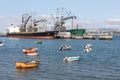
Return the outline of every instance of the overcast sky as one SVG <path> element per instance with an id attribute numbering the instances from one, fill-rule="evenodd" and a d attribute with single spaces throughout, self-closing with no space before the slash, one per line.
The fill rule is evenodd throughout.
<path id="1" fill-rule="evenodd" d="M 4 0 L 0 2 L 0 32 L 6 32 L 6 28 L 10 26 L 12 23 L 16 25 L 19 25 L 17 24 L 21 23 L 21 15 L 27 13 L 34 13 L 34 12 L 38 13 L 42 15 L 50 15 L 54 13 L 55 13 L 56 9 L 59 8 L 63 7 L 67 9 L 73 13 L 73 14 L 77 16 L 77 21 L 81 27 L 81 28 L 90 29 L 118 29 L 116 30 L 120 29 L 120 0 Z"/>

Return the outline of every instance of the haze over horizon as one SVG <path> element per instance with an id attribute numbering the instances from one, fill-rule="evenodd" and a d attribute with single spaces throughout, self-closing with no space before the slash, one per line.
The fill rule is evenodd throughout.
<path id="1" fill-rule="evenodd" d="M 76 17 L 77 15 L 77 21 L 79 24 L 80 28 L 91 29 L 108 29 L 112 30 L 112 29 L 116 30 L 120 30 L 120 4 L 119 6 L 120 0 L 86 0 L 28 0 L 30 1 L 26 0 L 3 0 L 5 1 L 1 1 L 0 6 L 0 32 L 6 32 L 7 27 L 10 27 L 11 24 L 19 25 L 21 22 L 21 18 L 22 14 L 29 13 L 33 13 L 35 12 L 40 14 L 41 15 L 49 15 L 54 14 L 57 8 L 61 8 L 62 7 L 67 9 L 72 12 Z"/>

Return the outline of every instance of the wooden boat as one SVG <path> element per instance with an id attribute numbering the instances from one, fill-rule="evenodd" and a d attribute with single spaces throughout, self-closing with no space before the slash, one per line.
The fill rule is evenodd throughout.
<path id="1" fill-rule="evenodd" d="M 69 45 L 64 45 L 66 46 L 59 47 L 59 50 L 70 50 L 72 47 Z"/>
<path id="2" fill-rule="evenodd" d="M 40 62 L 40 60 L 32 60 L 34 61 L 21 62 L 16 62 L 16 68 L 19 69 L 25 69 L 38 67 L 38 66 Z"/>
<path id="3" fill-rule="evenodd" d="M 23 49 L 23 52 L 26 53 L 35 53 L 39 50 L 36 48 L 26 48 L 28 49 Z"/>
<path id="4" fill-rule="evenodd" d="M 80 57 L 81 56 L 75 56 L 71 57 L 66 57 L 62 60 L 65 62 L 70 62 L 79 61 Z"/>

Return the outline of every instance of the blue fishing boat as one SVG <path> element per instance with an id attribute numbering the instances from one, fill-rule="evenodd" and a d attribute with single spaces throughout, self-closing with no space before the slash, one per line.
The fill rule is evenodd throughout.
<path id="1" fill-rule="evenodd" d="M 80 56 L 75 56 L 71 57 L 66 57 L 62 60 L 65 62 L 70 62 L 79 61 L 80 60 Z"/>

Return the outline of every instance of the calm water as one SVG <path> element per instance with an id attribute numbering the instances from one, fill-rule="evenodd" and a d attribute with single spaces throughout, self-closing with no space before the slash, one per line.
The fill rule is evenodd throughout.
<path id="1" fill-rule="evenodd" d="M 0 37 L 0 41 L 2 41 L 5 45 L 4 47 L 0 47 L 0 80 L 120 80 L 120 37 L 115 36 L 113 40 L 89 40 L 69 39 L 58 39 L 46 40 L 42 40 L 45 42 L 42 44 L 35 44 L 33 43 L 37 40 L 35 39 L 13 39 L 2 37 Z M 23 54 L 22 51 L 23 48 L 27 48 L 30 47 L 34 47 L 38 48 L 38 53 L 40 54 L 40 58 L 41 62 L 38 68 L 36 69 L 17 70 L 15 67 L 15 61 L 24 61 L 29 60 L 34 58 L 36 57 L 30 57 Z M 81 58 L 79 62 L 64 63 L 62 59 L 66 56 L 81 56 Z M 91 44 L 92 44 L 92 49 L 94 50 L 88 54 L 84 53 L 83 50 L 83 45 L 88 43 Z M 65 44 L 70 44 L 72 47 L 73 48 L 69 51 L 63 51 L 63 52 L 58 50 L 59 46 L 63 45 Z"/>

